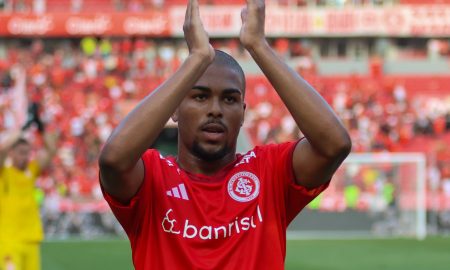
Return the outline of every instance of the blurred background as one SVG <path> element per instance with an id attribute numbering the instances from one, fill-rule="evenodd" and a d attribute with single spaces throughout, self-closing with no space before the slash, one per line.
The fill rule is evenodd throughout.
<path id="1" fill-rule="evenodd" d="M 450 262 L 450 212 L 450 0 L 266 0 L 266 30 L 269 42 L 282 58 L 321 93 L 345 124 L 353 139 L 353 152 L 334 177 L 329 189 L 307 207 L 289 227 L 287 269 L 354 269 L 413 269 L 444 269 Z M 41 104 L 41 118 L 47 130 L 60 132 L 57 154 L 50 168 L 39 178 L 36 196 L 40 203 L 46 238 L 43 248 L 44 269 L 131 269 L 129 249 L 123 232 L 102 197 L 98 181 L 97 154 L 112 130 L 133 106 L 174 72 L 188 54 L 182 31 L 186 0 L 0 0 L 0 134 L 22 126 L 27 116 L 26 106 L 32 101 Z M 237 38 L 241 24 L 240 12 L 245 0 L 200 0 L 202 18 L 214 47 L 227 52 L 238 60 L 247 75 L 246 122 L 239 139 L 239 151 L 244 152 L 256 145 L 295 140 L 302 136 L 290 114 Z M 155 145 L 163 154 L 176 154 L 177 126 L 168 123 Z M 28 133 L 29 139 L 38 149 L 42 142 L 32 129 Z M 92 261 L 81 266 L 72 262 L 77 253 L 82 260 Z M 406 248 L 414 250 L 416 255 L 405 253 Z"/>

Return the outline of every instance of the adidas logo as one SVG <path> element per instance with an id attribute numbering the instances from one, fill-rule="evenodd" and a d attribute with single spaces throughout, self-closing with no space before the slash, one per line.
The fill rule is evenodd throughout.
<path id="1" fill-rule="evenodd" d="M 185 186 L 184 184 L 179 184 L 178 186 L 174 187 L 170 190 L 169 190 L 165 193 L 170 197 L 181 198 L 179 199 L 189 200 L 189 198 L 186 191 Z"/>

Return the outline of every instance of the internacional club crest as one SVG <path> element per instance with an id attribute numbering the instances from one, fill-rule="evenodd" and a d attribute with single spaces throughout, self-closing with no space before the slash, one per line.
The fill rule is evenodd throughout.
<path id="1" fill-rule="evenodd" d="M 247 202 L 252 200 L 258 196 L 260 188 L 260 183 L 258 177 L 254 174 L 249 172 L 243 171 L 245 172 L 240 172 L 235 174 L 229 179 L 227 189 L 230 196 L 235 200 L 241 202 Z"/>

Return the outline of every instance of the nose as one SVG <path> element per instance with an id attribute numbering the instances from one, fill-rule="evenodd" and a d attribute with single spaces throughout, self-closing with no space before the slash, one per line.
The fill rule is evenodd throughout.
<path id="1" fill-rule="evenodd" d="M 208 116 L 216 118 L 218 117 L 222 117 L 223 116 L 222 111 L 222 107 L 219 98 L 212 98 L 210 102 L 209 107 Z"/>

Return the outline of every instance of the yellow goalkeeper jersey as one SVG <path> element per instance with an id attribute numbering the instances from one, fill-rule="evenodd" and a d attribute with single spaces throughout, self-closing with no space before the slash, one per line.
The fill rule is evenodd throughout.
<path id="1" fill-rule="evenodd" d="M 38 203 L 35 198 L 35 183 L 40 171 L 40 167 L 36 161 L 31 161 L 25 171 L 21 171 L 12 166 L 4 166 L 0 172 L 0 241 L 43 241 L 43 232 Z"/>

